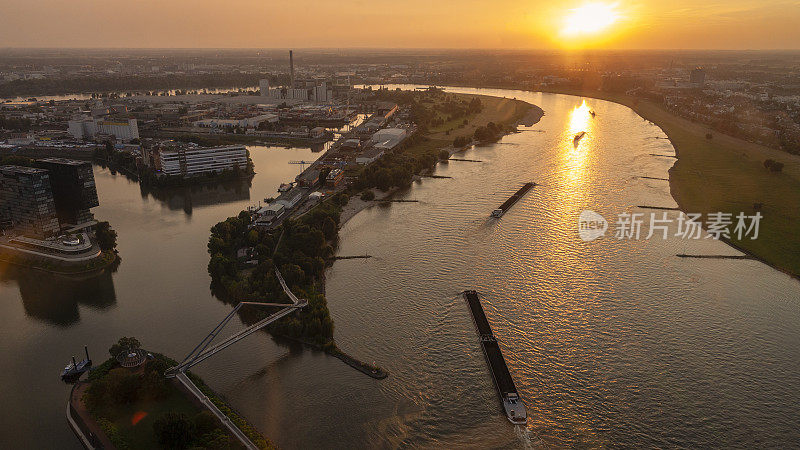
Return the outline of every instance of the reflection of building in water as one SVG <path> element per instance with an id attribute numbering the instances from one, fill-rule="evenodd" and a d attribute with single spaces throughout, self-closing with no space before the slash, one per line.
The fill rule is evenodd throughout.
<path id="1" fill-rule="evenodd" d="M 105 309 L 116 304 L 116 295 L 112 277 L 110 271 L 105 271 L 94 277 L 86 279 L 78 279 L 55 276 L 42 277 L 40 272 L 19 269 L 13 271 L 8 276 L 18 284 L 23 305 L 26 315 L 51 324 L 62 326 L 68 326 L 78 321 L 80 317 L 79 305 L 87 306 L 94 309 Z"/>
<path id="2" fill-rule="evenodd" d="M 235 202 L 246 201 L 250 199 L 250 190 L 251 180 L 242 179 L 219 183 L 194 185 L 190 186 L 167 188 L 157 188 L 141 187 L 143 195 L 149 195 L 163 203 L 171 210 L 182 210 L 189 216 L 194 208 Z"/>

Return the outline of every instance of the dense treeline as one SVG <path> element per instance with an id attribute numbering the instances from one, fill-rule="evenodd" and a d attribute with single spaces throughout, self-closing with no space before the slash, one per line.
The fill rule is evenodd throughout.
<path id="1" fill-rule="evenodd" d="M 74 93 L 135 92 L 157 90 L 246 87 L 258 85 L 259 79 L 268 78 L 273 86 L 287 81 L 288 76 L 277 76 L 266 74 L 250 74 L 233 72 L 225 74 L 180 74 L 138 75 L 96 76 L 85 76 L 63 79 L 48 78 L 42 79 L 15 80 L 0 84 L 0 97 L 58 95 Z"/>
<path id="2" fill-rule="evenodd" d="M 420 154 L 416 154 L 408 152 L 398 152 L 385 155 L 374 163 L 362 169 L 355 182 L 355 188 L 361 190 L 375 187 L 385 192 L 394 187 L 405 188 L 410 186 L 414 175 L 424 170 L 433 168 L 440 158 L 437 150 L 431 150 Z"/>
<path id="3" fill-rule="evenodd" d="M 0 115 L 0 129 L 4 129 L 13 131 L 18 132 L 26 132 L 30 130 L 32 125 L 32 121 L 27 118 L 21 118 L 7 117 L 3 115 Z"/>
<path id="4" fill-rule="evenodd" d="M 485 126 L 479 126 L 475 131 L 473 136 L 475 140 L 481 143 L 488 143 L 497 142 L 506 133 L 513 130 L 513 128 L 491 122 L 490 122 Z"/>
<path id="5" fill-rule="evenodd" d="M 219 299 L 234 304 L 244 300 L 263 301 L 288 301 L 274 273 L 274 268 L 278 267 L 291 290 L 298 296 L 309 300 L 308 306 L 270 326 L 269 331 L 276 335 L 299 339 L 332 349 L 333 325 L 322 290 L 322 280 L 326 262 L 333 256 L 338 239 L 337 232 L 341 208 L 349 199 L 345 193 L 325 201 L 297 220 L 288 219 L 276 230 L 264 231 L 250 228 L 251 216 L 247 210 L 212 227 L 208 248 L 211 257 L 208 267 L 212 280 L 212 290 Z M 241 313 L 246 322 L 254 322 L 267 316 L 271 312 L 248 307 Z M 242 270 L 249 266 L 237 257 L 237 252 L 243 248 L 251 259 L 252 270 Z"/>

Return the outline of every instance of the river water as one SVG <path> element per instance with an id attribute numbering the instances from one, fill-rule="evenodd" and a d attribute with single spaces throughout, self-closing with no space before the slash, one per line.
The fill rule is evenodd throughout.
<path id="1" fill-rule="evenodd" d="M 614 239 L 613 228 L 618 213 L 644 211 L 635 205 L 674 206 L 667 182 L 640 177 L 666 178 L 673 159 L 661 156 L 675 153 L 662 131 L 625 107 L 597 100 L 517 91 L 462 89 L 458 91 L 520 98 L 542 107 L 546 115 L 527 131 L 507 136 L 500 143 L 469 149 L 461 157 L 484 161 L 441 164 L 436 173 L 453 179 L 423 179 L 398 197 L 419 201 L 371 207 L 355 216 L 341 231 L 340 255 L 371 254 L 371 259 L 338 261 L 327 273 L 327 295 L 339 346 L 353 355 L 386 368 L 391 376 L 377 382 L 322 353 L 279 346 L 263 335 L 248 338 L 193 369 L 282 448 L 481 447 L 787 447 L 800 441 L 800 282 L 753 260 L 677 259 L 676 254 L 737 254 L 724 244 L 710 240 Z M 116 273 L 80 282 L 55 281 L 37 274 L 7 273 L 0 287 L 2 394 L 7 412 L 0 426 L 0 447 L 80 448 L 65 423 L 64 409 L 68 388 L 56 380 L 60 366 L 86 342 L 98 360 L 117 336 L 135 335 L 148 347 L 180 358 L 231 309 L 210 295 L 206 247 L 209 226 L 268 195 L 301 169 L 287 161 L 312 159 L 317 155 L 302 149 L 250 148 L 258 173 L 251 186 L 154 198 L 129 181 L 97 168 L 95 173 L 101 204 L 94 213 L 117 229 L 122 263 Z M 459 291 L 477 289 L 529 414 L 527 429 L 516 429 L 504 418 L 467 309 Z M 585 208 L 596 211 L 611 222 L 607 236 L 588 243 L 578 238 L 577 217 Z M 527 180 L 540 183 L 499 220 L 487 216 Z M 572 136 L 578 131 L 588 131 L 576 148 Z"/>

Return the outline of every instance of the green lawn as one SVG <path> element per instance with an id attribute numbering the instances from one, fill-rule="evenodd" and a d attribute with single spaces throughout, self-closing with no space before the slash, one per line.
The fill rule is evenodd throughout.
<path id="1" fill-rule="evenodd" d="M 440 149 L 452 146 L 453 140 L 460 136 L 472 136 L 478 126 L 484 126 L 491 122 L 510 125 L 524 116 L 530 110 L 530 105 L 523 101 L 504 98 L 480 95 L 462 94 L 447 94 L 469 101 L 475 97 L 480 98 L 483 106 L 481 112 L 467 116 L 468 125 L 460 126 L 465 118 L 461 118 L 448 122 L 441 126 L 429 131 L 425 136 L 426 140 L 420 140 L 405 151 L 416 156 L 431 152 L 435 153 Z M 447 130 L 451 130 L 448 135 Z"/>
<path id="2" fill-rule="evenodd" d="M 428 137 L 439 140 L 445 140 L 451 143 L 456 136 L 471 136 L 478 126 L 484 126 L 491 122 L 498 124 L 512 124 L 526 114 L 530 106 L 523 101 L 505 98 L 482 95 L 462 94 L 449 94 L 468 101 L 476 97 L 481 100 L 483 107 L 480 113 L 467 116 L 468 125 L 458 128 L 463 122 L 464 118 L 455 119 L 429 131 Z M 446 134 L 449 129 L 451 134 Z"/>
<path id="3" fill-rule="evenodd" d="M 679 158 L 670 172 L 671 193 L 684 212 L 700 213 L 721 212 L 754 214 L 753 203 L 763 203 L 759 239 L 732 240 L 731 244 L 779 269 L 796 276 L 800 275 L 800 157 L 718 133 L 703 125 L 676 116 L 654 102 L 638 100 L 622 94 L 612 94 L 595 91 L 573 91 L 563 90 L 559 93 L 599 98 L 628 106 L 644 118 L 651 121 L 663 129 L 676 149 Z M 762 164 L 768 158 L 785 163 L 784 173 L 770 173 Z M 713 139 L 706 139 L 706 133 L 713 133 Z"/>
<path id="4" fill-rule="evenodd" d="M 120 434 L 130 443 L 130 447 L 136 449 L 155 448 L 159 447 L 153 428 L 153 422 L 167 412 L 185 413 L 190 419 L 201 411 L 181 392 L 173 386 L 170 390 L 170 394 L 162 400 L 157 401 L 151 400 L 140 401 L 127 405 L 117 405 L 113 411 L 108 411 L 103 415 L 109 418 L 118 428 Z M 143 418 L 133 425 L 134 415 L 139 412 L 148 414 Z"/>

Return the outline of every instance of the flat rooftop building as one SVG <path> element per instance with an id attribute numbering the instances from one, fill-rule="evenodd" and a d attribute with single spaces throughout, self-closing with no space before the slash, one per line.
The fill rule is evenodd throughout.
<path id="1" fill-rule="evenodd" d="M 47 171 L 42 169 L 17 166 L 1 166 L 0 171 L 0 217 L 15 230 L 23 234 L 30 234 L 36 236 L 50 236 L 57 233 L 60 229 L 57 217 L 49 175 Z"/>
<path id="2" fill-rule="evenodd" d="M 247 148 L 242 145 L 232 145 L 230 146 L 210 147 L 180 146 L 158 149 L 157 154 L 157 168 L 165 175 L 190 177 L 213 172 L 219 172 L 236 168 L 243 170 L 247 167 Z"/>

